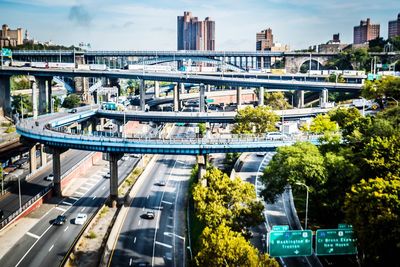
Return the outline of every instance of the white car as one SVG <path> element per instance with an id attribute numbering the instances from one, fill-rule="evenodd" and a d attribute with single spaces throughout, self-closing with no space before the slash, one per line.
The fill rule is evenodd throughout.
<path id="1" fill-rule="evenodd" d="M 281 133 L 282 132 L 270 132 L 266 134 L 266 139 L 271 140 L 282 140 L 286 138 L 287 137 L 286 135 Z"/>
<path id="2" fill-rule="evenodd" d="M 128 155 L 124 155 L 122 158 L 123 161 L 125 161 L 129 159 L 129 156 Z"/>
<path id="3" fill-rule="evenodd" d="M 46 181 L 53 181 L 54 180 L 54 176 L 55 175 L 51 174 L 46 177 L 45 178 Z"/>
<path id="4" fill-rule="evenodd" d="M 82 225 L 86 222 L 87 218 L 87 214 L 79 213 L 75 219 L 75 224 L 80 225 Z"/>

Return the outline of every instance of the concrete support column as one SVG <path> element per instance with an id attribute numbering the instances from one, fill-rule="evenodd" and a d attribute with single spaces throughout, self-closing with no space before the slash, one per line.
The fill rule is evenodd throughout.
<path id="1" fill-rule="evenodd" d="M 145 111 L 145 82 L 144 80 L 140 80 L 139 86 L 140 96 L 140 107 L 141 111 Z"/>
<path id="2" fill-rule="evenodd" d="M 6 116 L 11 117 L 11 110 L 10 83 L 10 76 L 6 75 L 1 75 L 0 78 L 0 117 L 2 117 Z"/>
<path id="3" fill-rule="evenodd" d="M 118 201 L 118 161 L 122 156 L 124 154 L 116 153 L 108 153 L 109 157 L 110 177 L 110 198 L 112 207 L 115 207 Z"/>
<path id="4" fill-rule="evenodd" d="M 155 81 L 154 86 L 154 98 L 159 98 L 160 96 L 160 90 L 159 81 Z"/>
<path id="5" fill-rule="evenodd" d="M 177 83 L 174 84 L 173 95 L 173 105 L 174 111 L 179 111 L 179 94 L 178 87 Z"/>
<path id="6" fill-rule="evenodd" d="M 264 87 L 260 87 L 259 89 L 258 102 L 258 106 L 264 106 Z"/>
<path id="7" fill-rule="evenodd" d="M 200 112 L 205 112 L 205 86 L 204 84 L 200 84 L 200 95 L 199 104 Z"/>
<path id="8" fill-rule="evenodd" d="M 211 85 L 208 84 L 207 86 L 206 84 L 207 92 L 211 92 Z"/>
<path id="9" fill-rule="evenodd" d="M 185 87 L 184 83 L 180 83 L 179 85 L 180 87 L 180 92 L 178 93 L 183 94 L 185 93 Z"/>
<path id="10" fill-rule="evenodd" d="M 35 80 L 32 84 L 32 103 L 33 117 L 36 119 L 38 115 L 38 109 L 37 92 L 37 85 Z"/>
<path id="11" fill-rule="evenodd" d="M 263 69 L 264 67 L 264 57 L 260 57 L 260 69 Z"/>
<path id="12" fill-rule="evenodd" d="M 42 143 L 40 147 L 40 152 L 41 166 L 44 167 L 42 166 L 46 165 L 47 161 L 47 154 L 45 152 L 44 146 Z"/>
<path id="13" fill-rule="evenodd" d="M 52 77 L 48 77 L 50 78 L 47 78 L 47 102 L 48 108 L 47 106 L 48 113 L 54 113 L 54 105 L 52 97 Z"/>
<path id="14" fill-rule="evenodd" d="M 36 82 L 38 86 L 39 92 L 38 110 L 38 114 L 41 115 L 45 114 L 46 112 L 47 106 L 46 83 L 46 79 L 42 77 L 35 77 Z"/>
<path id="15" fill-rule="evenodd" d="M 32 173 L 37 169 L 36 152 L 36 144 L 32 146 L 29 151 L 29 161 L 30 173 Z"/>
<path id="16" fill-rule="evenodd" d="M 203 179 L 203 177 L 206 173 L 206 160 L 207 156 L 205 155 L 199 155 L 197 156 L 198 172 L 198 180 L 203 186 L 207 186 L 207 180 Z"/>
<path id="17" fill-rule="evenodd" d="M 237 87 L 236 92 L 236 97 L 237 103 L 238 109 L 242 103 L 242 99 L 241 95 L 242 91 L 242 87 Z"/>
<path id="18" fill-rule="evenodd" d="M 302 90 L 298 90 L 296 93 L 297 96 L 296 101 L 297 99 L 296 104 L 297 108 L 303 108 L 304 106 L 304 91 Z"/>
<path id="19" fill-rule="evenodd" d="M 327 89 L 323 89 L 320 93 L 320 107 L 323 107 L 325 103 L 326 104 L 328 101 L 328 91 Z"/>

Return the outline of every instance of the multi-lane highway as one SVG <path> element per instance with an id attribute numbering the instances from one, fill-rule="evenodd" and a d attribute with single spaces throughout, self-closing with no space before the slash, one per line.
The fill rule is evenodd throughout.
<path id="1" fill-rule="evenodd" d="M 0 261 L 0 266 L 52 266 L 59 265 L 68 251 L 73 242 L 79 235 L 84 226 L 74 224 L 74 220 L 78 213 L 86 213 L 89 219 L 109 195 L 109 180 L 104 177 L 108 170 L 108 166 L 104 166 L 97 172 L 92 174 L 88 174 L 87 180 L 72 196 L 62 199 L 57 206 L 44 215 L 37 224 L 28 231 Z M 119 161 L 119 181 L 121 182 L 131 171 L 137 160 L 129 157 L 128 161 Z M 60 214 L 66 215 L 67 219 L 66 223 L 60 227 L 52 224 L 53 220 Z"/>
<path id="2" fill-rule="evenodd" d="M 140 263 L 145 264 L 156 266 L 185 266 L 186 259 L 185 226 L 185 217 L 189 177 L 192 167 L 195 162 L 195 157 L 189 156 L 156 155 L 154 159 L 154 165 L 145 177 L 141 178 L 146 180 L 137 190 L 135 197 L 133 199 L 123 225 L 120 231 L 116 245 L 111 258 L 111 266 L 135 266 Z M 154 219 L 146 218 L 145 215 L 148 212 L 154 212 Z M 186 130 L 181 127 L 171 134 L 179 134 Z"/>

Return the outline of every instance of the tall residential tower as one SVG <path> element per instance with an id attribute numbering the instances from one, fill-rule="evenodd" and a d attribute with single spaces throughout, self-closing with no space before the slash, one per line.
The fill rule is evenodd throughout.
<path id="1" fill-rule="evenodd" d="M 193 17 L 191 12 L 185 11 L 183 16 L 177 16 L 177 50 L 215 50 L 215 21 L 214 21 L 208 17 L 203 21 L 199 21 L 197 17 Z"/>
<path id="2" fill-rule="evenodd" d="M 374 39 L 378 38 L 380 35 L 380 24 L 371 24 L 370 19 L 368 17 L 366 21 L 362 20 L 360 21 L 360 25 L 354 27 L 353 39 L 353 43 L 356 44 L 362 44 Z"/>
<path id="3" fill-rule="evenodd" d="M 391 38 L 398 36 L 400 36 L 400 12 L 397 17 L 397 20 L 389 21 L 388 26 L 388 37 Z"/>

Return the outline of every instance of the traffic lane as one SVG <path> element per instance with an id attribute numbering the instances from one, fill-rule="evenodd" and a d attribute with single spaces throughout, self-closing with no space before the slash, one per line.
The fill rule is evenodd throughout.
<path id="1" fill-rule="evenodd" d="M 62 233 L 60 229 L 58 235 L 54 232 L 49 232 L 49 238 L 42 239 L 42 241 L 35 246 L 38 251 L 32 251 L 30 257 L 26 257 L 20 266 L 26 262 L 31 266 L 46 266 L 46 264 L 51 264 L 55 262 L 61 262 L 70 246 L 72 245 L 74 237 L 78 236 L 83 226 L 74 225 L 74 220 L 78 213 L 86 213 L 89 218 L 95 213 L 97 209 L 104 201 L 108 194 L 108 190 L 102 190 L 102 186 L 107 186 L 107 180 L 102 178 L 102 174 L 99 179 L 99 185 L 95 184 L 87 193 L 88 197 L 82 197 L 77 200 L 66 214 L 67 218 L 67 223 L 72 227 L 66 226 Z M 124 178 L 132 167 L 128 165 L 124 167 L 120 173 L 119 178 L 120 182 Z M 137 159 L 129 159 L 130 162 L 134 163 Z M 69 234 L 62 234 L 64 233 L 68 230 Z"/>
<path id="2" fill-rule="evenodd" d="M 36 195 L 46 187 L 52 183 L 43 179 L 53 172 L 51 166 L 47 169 L 40 173 L 34 178 L 30 180 L 25 183 L 21 183 L 21 204 L 23 205 Z M 4 218 L 7 218 L 11 214 L 19 209 L 19 192 L 17 187 L 13 191 L 0 201 L 0 209 L 4 211 Z M 85 151 L 73 150 L 73 151 L 61 159 L 61 173 L 63 174 L 74 167 L 78 162 L 91 153 L 92 152 Z"/>
<path id="3" fill-rule="evenodd" d="M 153 246 L 153 239 L 155 227 L 154 220 L 144 219 L 142 215 L 151 210 L 155 212 L 154 207 L 161 197 L 161 195 L 152 191 L 154 184 L 157 179 L 162 179 L 165 173 L 167 173 L 169 165 L 171 165 L 170 161 L 166 160 L 166 155 L 157 156 L 156 163 L 149 173 L 147 177 L 143 177 L 147 181 L 140 187 L 131 203 L 130 207 L 120 232 L 117 243 L 111 261 L 111 266 L 120 266 L 139 261 L 150 263 L 151 261 L 151 253 Z"/>
<path id="4" fill-rule="evenodd" d="M 16 258 L 16 254 L 14 250 L 13 251 L 14 264 L 20 261 L 20 266 L 44 266 L 44 262 L 52 263 L 57 262 L 61 262 L 67 250 L 71 245 L 74 239 L 79 233 L 82 227 L 77 225 L 69 228 L 70 230 L 69 234 L 65 236 L 59 227 L 50 225 L 44 231 L 35 242 L 33 248 L 32 245 L 28 252 L 23 255 L 19 254 Z M 94 185 L 86 192 L 84 196 L 75 196 L 64 199 L 57 208 L 65 209 L 65 214 L 67 217 L 67 221 L 66 225 L 73 225 L 74 219 L 78 213 L 84 212 L 88 214 L 88 218 L 94 213 L 109 193 L 108 190 L 103 190 L 103 186 L 108 189 L 108 181 L 100 175 L 98 179 L 98 183 Z M 124 170 L 127 168 L 132 168 L 128 166 L 123 169 L 119 178 L 121 181 L 129 170 Z M 46 250 L 46 243 L 52 243 L 53 245 Z M 45 226 L 49 218 L 44 218 L 43 225 Z M 43 231 L 43 226 L 39 223 L 37 227 L 41 228 Z M 129 160 L 133 163 L 137 160 L 136 159 Z M 28 250 L 24 250 L 23 253 Z M 15 264 L 8 265 L 13 266 Z"/>

